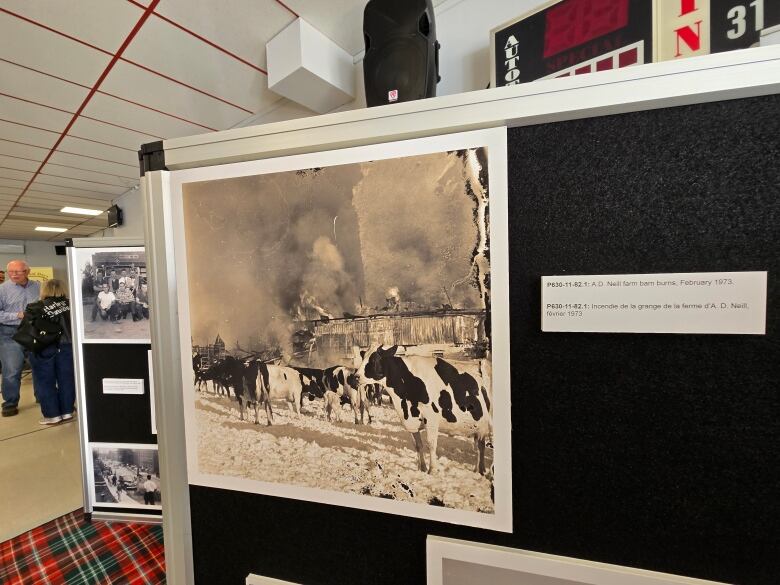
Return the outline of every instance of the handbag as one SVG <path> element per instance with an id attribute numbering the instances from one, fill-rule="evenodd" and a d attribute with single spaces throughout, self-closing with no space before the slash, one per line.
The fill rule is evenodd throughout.
<path id="1" fill-rule="evenodd" d="M 24 316 L 16 332 L 13 336 L 14 340 L 28 350 L 37 353 L 50 346 L 58 342 L 63 332 L 63 328 L 59 322 L 52 321 L 44 317 L 41 310 L 42 306 L 38 301 L 27 306 Z"/>

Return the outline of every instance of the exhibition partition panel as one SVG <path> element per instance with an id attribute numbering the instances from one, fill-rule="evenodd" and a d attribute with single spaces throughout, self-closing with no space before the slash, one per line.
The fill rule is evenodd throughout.
<path id="1" fill-rule="evenodd" d="M 770 585 L 777 573 L 778 467 L 771 464 L 780 429 L 776 415 L 778 375 L 776 281 L 778 267 L 780 50 L 771 47 L 493 90 L 164 142 L 165 170 L 147 169 L 144 180 L 153 317 L 154 379 L 169 391 L 157 394 L 169 578 L 178 583 L 243 583 L 250 573 L 305 585 L 425 583 L 428 534 L 725 582 Z M 741 334 L 548 332 L 542 332 L 542 277 L 573 275 L 667 276 L 655 282 L 703 286 L 716 278 L 671 279 L 671 275 L 713 273 L 764 274 L 757 306 L 729 308 L 759 311 L 761 327 Z M 655 310 L 661 321 L 664 305 L 642 304 L 637 310 Z"/>
<path id="2" fill-rule="evenodd" d="M 160 478 L 149 325 L 148 280 L 146 254 L 142 241 L 122 238 L 88 238 L 74 240 L 68 251 L 68 268 L 72 291 L 74 358 L 76 368 L 77 402 L 80 413 L 80 434 L 84 489 L 84 506 L 87 517 L 138 522 L 161 522 Z"/>

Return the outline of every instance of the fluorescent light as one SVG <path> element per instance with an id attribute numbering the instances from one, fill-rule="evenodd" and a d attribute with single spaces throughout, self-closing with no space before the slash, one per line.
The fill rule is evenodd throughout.
<path id="1" fill-rule="evenodd" d="M 35 231 L 51 232 L 55 232 L 59 233 L 68 231 L 68 228 L 51 227 L 45 226 L 36 226 Z"/>
<path id="2" fill-rule="evenodd" d="M 63 207 L 61 210 L 62 213 L 68 213 L 84 215 L 90 215 L 95 216 L 99 215 L 104 212 L 100 210 L 91 209 L 74 207 Z"/>

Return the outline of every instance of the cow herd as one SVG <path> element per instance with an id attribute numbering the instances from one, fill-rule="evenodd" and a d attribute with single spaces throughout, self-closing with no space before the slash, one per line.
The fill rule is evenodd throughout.
<path id="1" fill-rule="evenodd" d="M 384 396 L 388 397 L 404 429 L 411 433 L 418 456 L 418 470 L 435 473 L 437 469 L 437 442 L 440 429 L 454 434 L 473 437 L 476 455 L 475 472 L 486 474 L 485 447 L 492 434 L 492 387 L 489 360 L 463 362 L 449 361 L 442 358 L 406 355 L 396 346 L 389 347 L 379 346 L 361 352 L 362 360 L 357 369 L 339 365 L 321 369 L 269 364 L 257 359 L 241 360 L 230 355 L 204 369 L 195 367 L 199 359 L 193 358 L 196 391 L 206 389 L 211 381 L 213 392 L 229 396 L 231 389 L 238 404 L 240 420 L 244 420 L 244 409 L 253 408 L 255 425 L 259 423 L 258 408 L 264 407 L 268 426 L 274 423 L 273 402 L 284 402 L 292 414 L 299 418 L 304 401 L 323 400 L 327 421 L 339 420 L 343 403 L 351 406 L 355 424 L 372 423 L 371 406 L 381 406 Z M 425 430 L 430 464 L 426 465 L 425 444 L 420 433 Z"/>

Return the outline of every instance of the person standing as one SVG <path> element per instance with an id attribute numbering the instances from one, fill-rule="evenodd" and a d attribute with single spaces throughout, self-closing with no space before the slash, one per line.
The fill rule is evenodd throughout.
<path id="1" fill-rule="evenodd" d="M 0 362 L 2 366 L 2 417 L 18 415 L 18 404 L 20 396 L 21 376 L 26 350 L 13 339 L 28 304 L 37 300 L 40 294 L 40 283 L 29 280 L 30 266 L 23 260 L 13 260 L 7 264 L 6 272 L 8 279 L 0 285 Z"/>
<path id="2" fill-rule="evenodd" d="M 154 505 L 156 499 L 155 494 L 157 487 L 156 483 L 152 480 L 152 476 L 149 474 L 147 474 L 147 480 L 143 483 L 144 493 L 144 505 Z"/>
<path id="3" fill-rule="evenodd" d="M 36 352 L 31 352 L 29 358 L 32 370 L 34 389 L 39 400 L 43 418 L 39 424 L 52 425 L 73 419 L 75 399 L 75 377 L 73 359 L 71 326 L 69 302 L 62 282 L 56 279 L 51 279 L 44 284 L 41 293 L 41 300 L 35 303 L 30 303 L 26 310 L 27 315 L 35 314 L 48 321 L 58 324 L 62 331 L 58 341 Z"/>

